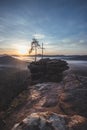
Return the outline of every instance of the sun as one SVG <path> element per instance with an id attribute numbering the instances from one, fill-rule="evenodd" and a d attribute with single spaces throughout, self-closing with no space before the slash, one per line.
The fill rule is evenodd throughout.
<path id="1" fill-rule="evenodd" d="M 18 50 L 19 55 L 27 55 L 27 47 L 25 46 L 21 46 L 17 48 Z"/>

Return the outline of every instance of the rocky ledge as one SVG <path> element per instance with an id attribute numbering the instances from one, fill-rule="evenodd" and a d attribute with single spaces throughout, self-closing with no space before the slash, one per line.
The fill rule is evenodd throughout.
<path id="1" fill-rule="evenodd" d="M 12 127 L 14 123 L 15 124 L 12 130 L 87 130 L 87 78 L 85 77 L 81 77 L 77 76 L 73 73 L 71 72 L 66 73 L 68 74 L 65 73 L 62 81 L 58 83 L 50 82 L 38 83 L 40 84 L 32 85 L 33 86 L 29 87 L 29 91 L 27 90 L 25 94 L 27 95 L 27 99 L 23 102 L 24 104 L 21 108 L 17 110 L 10 116 L 8 121 L 6 122 L 11 125 Z M 12 126 L 10 120 L 13 120 L 12 123 L 13 121 Z"/>
<path id="2" fill-rule="evenodd" d="M 61 81 L 63 76 L 63 72 L 69 68 L 67 62 L 62 60 L 55 59 L 51 59 L 47 58 L 48 59 L 42 59 L 36 62 L 29 63 L 31 64 L 27 67 L 30 69 L 31 73 L 31 79 L 33 83 L 42 82 L 46 81 L 57 82 Z"/>
<path id="3" fill-rule="evenodd" d="M 34 113 L 29 116 L 26 118 L 21 122 L 15 125 L 13 129 L 11 130 L 86 130 L 87 126 L 87 119 L 83 117 L 76 115 L 69 117 L 65 115 L 61 115 L 53 113 L 46 112 L 43 112 L 39 113 Z"/>

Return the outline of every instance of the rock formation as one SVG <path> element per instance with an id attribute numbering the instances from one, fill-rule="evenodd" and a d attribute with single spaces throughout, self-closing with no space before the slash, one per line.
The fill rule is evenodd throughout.
<path id="1" fill-rule="evenodd" d="M 77 115 L 69 117 L 65 115 L 61 115 L 53 113 L 46 112 L 43 112 L 39 113 L 34 113 L 29 116 L 26 118 L 21 122 L 15 125 L 13 129 L 11 130 L 86 130 L 87 126 L 87 119 L 83 117 Z"/>
<path id="2" fill-rule="evenodd" d="M 64 90 L 60 95 L 59 100 L 61 109 L 65 112 L 64 113 L 72 115 L 73 114 L 78 114 L 82 116 L 85 116 L 87 119 L 87 77 L 77 76 L 74 74 L 68 73 L 66 77 L 65 77 L 63 81 L 64 83 Z"/>
<path id="3" fill-rule="evenodd" d="M 23 120 L 19 120 L 21 121 L 15 125 L 14 126 L 12 130 L 87 130 L 87 86 L 87 79 L 83 77 L 76 76 L 76 75 L 70 72 L 71 73 L 66 74 L 62 82 L 58 83 L 51 83 L 53 82 L 45 83 L 40 83 L 32 86 L 30 90 L 29 97 L 26 99 L 29 100 L 22 109 L 21 112 L 22 113 L 17 113 L 14 117 L 15 120 L 18 120 L 19 116 L 21 119 L 21 115 L 25 115 L 25 113 L 27 113 Z"/>
<path id="4" fill-rule="evenodd" d="M 31 73 L 31 78 L 33 82 L 34 83 L 48 81 L 54 82 L 58 82 L 62 80 L 63 72 L 64 71 L 68 69 L 69 68 L 67 62 L 62 60 L 55 59 L 51 59 L 47 58 L 49 59 L 42 59 L 36 62 L 29 63 L 31 64 L 27 67 L 30 69 Z"/>

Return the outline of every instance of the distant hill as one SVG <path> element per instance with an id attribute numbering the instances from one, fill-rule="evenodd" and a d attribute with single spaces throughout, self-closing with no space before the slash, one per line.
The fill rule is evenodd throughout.
<path id="1" fill-rule="evenodd" d="M 81 55 L 71 55 L 73 56 L 68 56 L 68 59 L 71 60 L 85 60 L 86 62 L 87 58 L 87 55 L 79 56 Z M 66 55 L 65 57 L 67 57 Z"/>
<path id="2" fill-rule="evenodd" d="M 29 80 L 28 78 L 30 74 L 28 69 L 27 68 L 27 64 L 23 61 L 17 59 L 11 56 L 5 55 L 1 56 L 0 57 L 0 110 L 6 109 L 9 105 L 13 98 L 23 90 L 27 88 L 27 81 L 29 84 L 28 80 Z"/>
<path id="3" fill-rule="evenodd" d="M 86 62 L 87 58 L 87 55 L 43 55 L 44 56 L 43 57 L 47 58 L 45 57 L 49 58 L 47 57 L 51 58 L 52 57 L 60 59 L 69 60 L 85 60 Z M 41 54 L 38 54 L 37 57 L 41 57 L 42 55 Z M 29 55 L 29 57 L 34 57 L 34 55 Z"/>
<path id="4" fill-rule="evenodd" d="M 0 56 L 0 64 L 5 64 L 9 65 L 10 64 L 14 65 L 17 64 L 21 64 L 22 63 L 23 65 L 23 61 L 17 59 L 11 56 L 7 55 L 2 55 L 4 56 Z"/>

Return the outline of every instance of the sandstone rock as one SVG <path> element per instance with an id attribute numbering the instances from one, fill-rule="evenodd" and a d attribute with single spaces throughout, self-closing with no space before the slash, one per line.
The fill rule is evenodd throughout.
<path id="1" fill-rule="evenodd" d="M 86 130 L 87 128 L 87 122 L 86 118 L 76 115 L 75 115 L 71 117 L 69 117 L 65 115 L 60 115 L 53 113 L 44 112 L 40 113 L 33 113 L 29 116 L 27 117 L 21 122 L 15 125 L 12 130 Z"/>
<path id="2" fill-rule="evenodd" d="M 33 85 L 30 87 L 29 85 L 29 89 L 28 93 L 27 90 L 25 95 L 29 96 L 24 101 L 21 107 L 18 106 L 18 109 L 12 113 L 6 123 L 9 127 L 9 130 L 11 130 L 11 129 L 16 122 L 21 122 L 15 125 L 13 130 L 62 130 L 87 130 L 87 78 L 77 76 L 74 74 L 70 72 L 63 77 L 63 81 L 59 83 L 51 82 L 46 82 Z M 24 121 L 20 121 L 25 118 L 25 120 L 27 120 L 28 123 L 24 123 L 26 122 Z M 11 119 L 13 120 L 11 123 Z M 16 111 L 18 110 L 19 108 L 19 111 Z M 50 113 L 53 112 L 55 113 Z"/>
<path id="3" fill-rule="evenodd" d="M 59 99 L 59 103 L 61 108 L 64 112 L 64 113 L 68 114 L 72 114 L 70 115 L 77 113 L 75 114 L 79 114 L 83 116 L 87 117 L 87 82 L 84 81 L 87 81 L 86 78 L 80 79 L 79 76 L 74 75 L 76 74 L 67 74 L 69 75 L 65 76 L 64 81 L 64 89 L 62 93 L 60 94 Z"/>
<path id="4" fill-rule="evenodd" d="M 31 64 L 27 67 L 30 69 L 31 73 L 31 77 L 32 81 L 37 83 L 37 81 L 40 82 L 41 81 L 42 82 L 46 81 L 57 82 L 61 81 L 63 76 L 63 71 L 67 70 L 69 68 L 67 62 L 62 60 L 54 59 L 44 59 L 42 60 L 38 60 L 40 61 L 29 63 Z"/>

